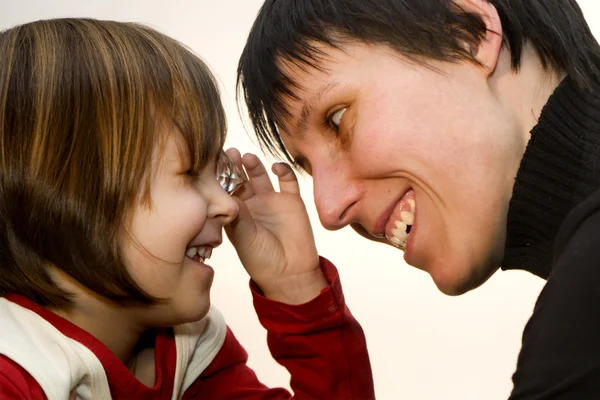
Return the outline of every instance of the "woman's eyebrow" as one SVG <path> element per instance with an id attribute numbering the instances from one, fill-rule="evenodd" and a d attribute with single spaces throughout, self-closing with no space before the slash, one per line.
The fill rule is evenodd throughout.
<path id="1" fill-rule="evenodd" d="M 299 118 L 295 125 L 294 135 L 300 138 L 304 137 L 308 128 L 308 122 L 316 104 L 318 104 L 323 96 L 339 86 L 339 82 L 330 82 L 321 86 L 312 97 L 307 100 L 303 101 L 302 107 Z"/>

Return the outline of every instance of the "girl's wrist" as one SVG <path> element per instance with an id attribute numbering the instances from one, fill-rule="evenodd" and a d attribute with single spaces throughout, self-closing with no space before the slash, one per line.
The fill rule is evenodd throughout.
<path id="1" fill-rule="evenodd" d="M 319 266 L 316 269 L 310 272 L 288 277 L 275 283 L 261 285 L 257 283 L 266 298 L 286 304 L 297 305 L 306 303 L 317 297 L 323 289 L 329 286 L 329 285 Z"/>

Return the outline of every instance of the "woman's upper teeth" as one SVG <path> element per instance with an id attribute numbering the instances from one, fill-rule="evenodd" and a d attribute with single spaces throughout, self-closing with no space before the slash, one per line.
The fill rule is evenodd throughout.
<path id="1" fill-rule="evenodd" d="M 408 211 L 402 211 L 401 214 L 401 220 L 404 224 L 408 225 L 412 225 L 414 221 L 414 212 Z"/>
<path id="2" fill-rule="evenodd" d="M 391 230 L 393 231 L 397 231 L 406 233 L 409 224 L 403 221 L 398 221 L 398 219 L 395 223 L 396 229 Z"/>
<path id="3" fill-rule="evenodd" d="M 410 215 L 405 218 L 404 211 L 401 216 L 402 220 L 396 220 L 395 223 L 396 229 L 392 229 L 392 236 L 387 239 L 398 248 L 405 249 L 407 244 L 409 234 L 408 227 L 411 226 L 414 219 L 414 214 L 407 212 L 405 213 Z"/>
<path id="4" fill-rule="evenodd" d="M 399 219 L 393 220 L 395 228 L 391 230 L 391 235 L 387 236 L 388 240 L 395 246 L 401 249 L 406 249 L 408 239 L 410 230 L 409 228 L 414 224 L 414 218 L 416 206 L 414 198 L 414 192 L 409 192 L 408 199 L 401 203 L 402 210 L 399 214 Z"/>
<path id="5" fill-rule="evenodd" d="M 411 208 L 412 213 L 414 214 L 416 208 L 416 204 L 414 199 L 408 199 L 408 201 L 407 201 Z"/>

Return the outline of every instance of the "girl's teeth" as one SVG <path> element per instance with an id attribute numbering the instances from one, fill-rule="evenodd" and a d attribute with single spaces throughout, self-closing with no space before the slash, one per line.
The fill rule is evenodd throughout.
<path id="1" fill-rule="evenodd" d="M 197 248 L 193 247 L 190 247 L 186 252 L 186 256 L 190 258 L 193 258 L 196 254 L 197 252 Z"/>
<path id="2" fill-rule="evenodd" d="M 414 199 L 410 199 L 408 200 L 408 204 L 409 204 L 411 208 L 411 213 L 412 211 L 413 215 L 416 209 L 416 204 Z"/>
<path id="3" fill-rule="evenodd" d="M 212 253 L 212 248 L 210 247 L 202 247 L 198 249 L 198 253 L 199 255 L 203 260 L 208 259 L 211 257 Z"/>
<path id="4" fill-rule="evenodd" d="M 204 247 L 193 247 L 189 248 L 186 252 L 186 256 L 190 258 L 194 258 L 197 254 L 202 262 L 205 260 L 210 258 L 212 254 L 212 247 L 208 247 L 202 246 Z"/>

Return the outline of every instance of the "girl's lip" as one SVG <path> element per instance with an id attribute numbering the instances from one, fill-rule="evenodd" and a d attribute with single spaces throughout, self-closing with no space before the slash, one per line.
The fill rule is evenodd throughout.
<path id="1" fill-rule="evenodd" d="M 202 243 L 192 244 L 188 245 L 188 248 L 194 247 L 198 247 L 207 246 L 214 248 L 213 249 L 217 247 L 222 243 L 222 239 L 218 238 L 220 239 L 216 239 L 208 241 Z"/>

